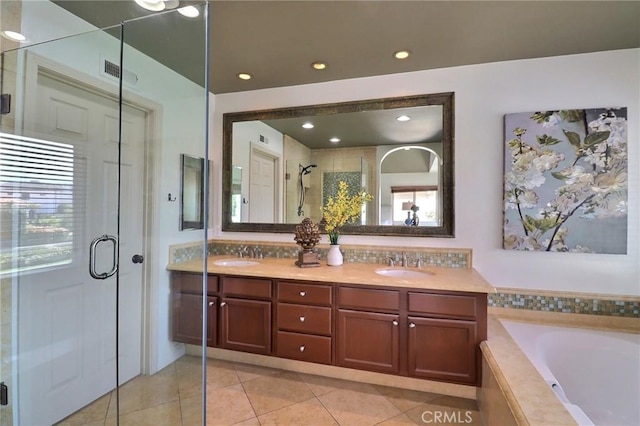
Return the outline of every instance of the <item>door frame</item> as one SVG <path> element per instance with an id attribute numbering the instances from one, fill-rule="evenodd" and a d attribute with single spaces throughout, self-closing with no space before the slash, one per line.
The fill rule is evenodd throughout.
<path id="1" fill-rule="evenodd" d="M 159 149 L 153 149 L 153 142 L 162 140 L 162 105 L 154 101 L 123 89 L 123 103 L 129 107 L 143 111 L 147 116 L 145 123 L 145 136 L 143 159 L 144 165 L 143 200 L 142 253 L 145 259 L 159 259 L 152 243 L 153 231 L 155 227 L 154 211 L 159 207 L 160 199 L 160 154 Z M 87 91 L 118 101 L 118 86 L 116 80 L 111 84 L 106 80 L 70 68 L 33 52 L 26 51 L 24 61 L 24 78 L 21 95 L 17 96 L 18 100 L 16 110 L 21 112 L 20 121 L 16 120 L 16 130 L 24 131 L 22 117 L 33 113 L 32 107 L 24 107 L 35 104 L 26 99 L 33 99 L 37 85 L 38 74 L 42 73 L 52 75 L 66 83 Z M 158 268 L 152 268 L 152 262 L 143 262 L 142 279 L 141 334 L 141 353 L 140 368 L 142 374 L 153 374 L 157 368 L 157 323 L 158 319 L 155 310 L 150 308 L 158 301 L 156 288 L 159 278 Z M 17 312 L 13 312 L 12 338 L 14 342 L 17 335 Z M 14 356 L 17 356 L 14 343 Z M 13 294 L 17 294 L 16 288 Z"/>

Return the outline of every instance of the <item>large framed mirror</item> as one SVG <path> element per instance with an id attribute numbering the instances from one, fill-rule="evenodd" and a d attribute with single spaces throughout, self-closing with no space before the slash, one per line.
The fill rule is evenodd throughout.
<path id="1" fill-rule="evenodd" d="M 251 232 L 295 232 L 295 226 L 308 216 L 317 224 L 322 220 L 321 208 L 337 189 L 338 181 L 346 181 L 353 192 L 363 189 L 375 198 L 364 206 L 359 223 L 341 228 L 342 234 L 454 237 L 454 92 L 265 110 L 227 113 L 223 115 L 223 165 L 222 231 Z"/>

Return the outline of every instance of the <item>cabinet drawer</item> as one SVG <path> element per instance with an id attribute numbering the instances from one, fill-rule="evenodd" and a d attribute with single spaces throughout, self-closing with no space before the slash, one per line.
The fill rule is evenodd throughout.
<path id="1" fill-rule="evenodd" d="M 222 277 L 222 290 L 225 295 L 230 295 L 245 296 L 263 298 L 271 298 L 271 280 L 250 278 L 230 277 Z"/>
<path id="2" fill-rule="evenodd" d="M 277 306 L 277 321 L 279 329 L 308 333 L 331 335 L 332 331 L 332 309 L 328 307 L 324 307 L 279 303 Z"/>
<path id="3" fill-rule="evenodd" d="M 179 273 L 173 272 L 172 279 L 173 291 L 183 293 L 202 294 L 202 274 L 196 273 Z M 218 284 L 218 276 L 209 274 L 207 279 L 208 285 L 207 292 L 209 295 L 217 293 L 219 289 Z"/>
<path id="4" fill-rule="evenodd" d="M 392 290 L 366 289 L 346 287 L 340 287 L 338 290 L 338 303 L 340 307 L 391 310 L 398 311 L 400 306 L 400 296 L 398 291 Z"/>
<path id="5" fill-rule="evenodd" d="M 332 302 L 332 287 L 325 285 L 306 284 L 290 282 L 278 282 L 277 295 L 279 301 L 309 304 L 317 304 L 330 305 Z"/>
<path id="6" fill-rule="evenodd" d="M 332 339 L 329 337 L 325 337 L 279 331 L 277 334 L 277 355 L 281 357 L 290 358 L 305 361 L 327 364 L 331 364 L 332 359 L 331 355 L 332 351 Z"/>
<path id="7" fill-rule="evenodd" d="M 475 318 L 477 314 L 476 309 L 476 298 L 472 296 L 458 295 L 430 294 L 409 292 L 408 297 L 409 311 L 413 312 L 436 315 L 443 315 L 456 317 Z"/>

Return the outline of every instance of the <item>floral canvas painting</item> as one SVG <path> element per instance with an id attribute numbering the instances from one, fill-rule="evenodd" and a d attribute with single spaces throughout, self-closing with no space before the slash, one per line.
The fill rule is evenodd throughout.
<path id="1" fill-rule="evenodd" d="M 546 111 L 505 115 L 504 225 L 503 248 L 512 250 L 625 254 L 627 250 L 627 108 L 601 108 L 597 109 Z"/>

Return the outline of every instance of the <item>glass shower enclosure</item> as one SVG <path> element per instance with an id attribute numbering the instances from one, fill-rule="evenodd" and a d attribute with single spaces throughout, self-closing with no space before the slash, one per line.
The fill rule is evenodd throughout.
<path id="1" fill-rule="evenodd" d="M 0 378 L 3 389 L 0 425 L 51 425 L 74 417 L 90 422 L 139 424 L 137 419 L 161 416 L 166 424 L 203 424 L 205 356 L 184 355 L 184 345 L 171 342 L 169 245 L 200 242 L 206 254 L 207 222 L 202 230 L 179 230 L 180 154 L 208 158 L 207 4 L 201 4 L 199 18 L 188 19 L 173 10 L 126 22 L 111 28 L 91 30 L 2 53 L 1 91 L 6 101 L 0 120 L 0 340 Z M 38 26 L 41 34 L 54 25 L 83 28 L 88 25 L 51 2 L 23 2 L 20 24 L 25 31 Z M 165 59 L 173 55 L 190 64 L 191 73 L 185 73 Z M 189 50 L 182 43 L 188 33 Z M 203 302 L 203 324 L 207 316 Z"/>

